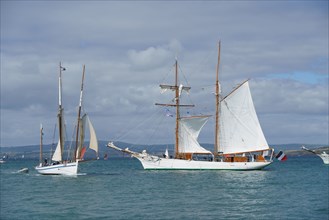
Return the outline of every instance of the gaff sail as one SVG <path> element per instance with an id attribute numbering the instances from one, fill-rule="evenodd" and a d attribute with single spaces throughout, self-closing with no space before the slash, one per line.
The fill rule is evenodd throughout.
<path id="1" fill-rule="evenodd" d="M 221 101 L 220 128 L 220 148 L 219 150 L 225 154 L 231 154 L 244 152 L 268 150 L 269 148 L 268 144 L 265 138 L 262 130 L 255 110 L 250 91 L 248 81 L 246 81 L 238 87 Z"/>
<path id="2" fill-rule="evenodd" d="M 80 122 L 80 128 L 79 130 L 80 134 L 80 138 L 78 146 L 77 157 L 77 158 L 82 159 L 84 154 L 83 149 L 86 151 L 86 149 L 83 145 L 85 137 L 85 132 L 87 124 L 88 121 L 89 132 L 90 134 L 89 148 L 95 151 L 96 152 L 96 156 L 98 156 L 98 143 L 95 130 L 87 114 L 84 114 Z"/>

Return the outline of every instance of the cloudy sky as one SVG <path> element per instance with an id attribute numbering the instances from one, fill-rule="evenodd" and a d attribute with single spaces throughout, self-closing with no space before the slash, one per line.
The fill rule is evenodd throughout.
<path id="1" fill-rule="evenodd" d="M 39 125 L 43 124 L 46 143 L 52 143 L 57 111 L 59 61 L 67 69 L 63 74 L 63 98 L 68 140 L 72 135 L 77 113 L 82 66 L 86 65 L 84 109 L 90 116 L 100 140 L 117 140 L 138 143 L 173 143 L 173 119 L 169 117 L 159 117 L 166 114 L 165 110 L 154 105 L 155 102 L 170 102 L 170 94 L 161 94 L 158 84 L 173 82 L 173 65 L 177 56 L 182 84 L 192 86 L 189 96 L 183 100 L 188 104 L 195 104 L 197 108 L 183 111 L 198 114 L 214 114 L 214 104 L 213 89 L 217 59 L 217 43 L 221 39 L 221 55 L 220 78 L 224 95 L 240 82 L 249 79 L 255 105 L 265 136 L 270 144 L 302 143 L 309 144 L 328 144 L 328 1 L 190 1 L 151 2 L 87 1 L 1 1 L 1 147 L 39 144 Z M 200 142 L 213 144 L 213 117 L 200 134 Z"/>

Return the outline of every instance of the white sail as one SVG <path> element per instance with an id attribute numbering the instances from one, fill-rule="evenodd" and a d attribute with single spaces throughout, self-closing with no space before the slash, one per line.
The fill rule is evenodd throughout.
<path id="1" fill-rule="evenodd" d="M 65 141 L 65 135 L 64 137 L 65 131 L 65 126 L 63 113 L 63 109 L 62 108 L 59 110 L 59 114 L 58 116 L 61 121 L 59 124 L 61 124 L 61 128 L 59 125 L 59 133 L 62 134 L 62 137 L 59 137 L 59 140 L 56 148 L 54 153 L 51 160 L 60 162 L 64 159 L 62 158 L 63 152 L 61 151 L 64 151 L 64 146 L 62 146 L 61 147 L 61 142 L 64 145 Z M 62 141 L 61 140 L 62 138 Z"/>
<path id="2" fill-rule="evenodd" d="M 219 150 L 225 154 L 229 154 L 242 152 L 257 151 L 265 150 L 269 149 L 269 147 L 262 130 L 254 107 L 250 91 L 248 81 L 246 81 L 230 94 L 221 101 L 220 128 L 220 148 Z"/>
<path id="3" fill-rule="evenodd" d="M 60 140 L 59 140 L 55 151 L 52 157 L 52 160 L 55 161 L 62 161 L 62 157 L 61 146 Z"/>
<path id="4" fill-rule="evenodd" d="M 168 149 L 167 147 L 164 155 L 165 155 L 165 158 L 169 158 L 169 154 Z"/>
<path id="5" fill-rule="evenodd" d="M 90 143 L 89 148 L 94 150 L 97 154 L 98 152 L 98 143 L 96 133 L 92 124 L 88 116 L 87 118 L 89 126 L 90 136 Z"/>
<path id="6" fill-rule="evenodd" d="M 188 117 L 180 118 L 179 123 L 179 152 L 182 153 L 212 153 L 201 146 L 200 145 L 197 140 L 200 132 L 202 128 L 208 120 L 208 116 L 199 116 L 195 117 Z"/>

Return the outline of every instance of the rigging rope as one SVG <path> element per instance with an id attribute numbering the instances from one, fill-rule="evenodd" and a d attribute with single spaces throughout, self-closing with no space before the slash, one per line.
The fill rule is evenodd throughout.
<path id="1" fill-rule="evenodd" d="M 66 160 L 69 160 L 72 146 L 76 131 L 77 127 L 74 122 L 74 127 L 72 136 L 69 147 L 67 152 L 67 156 Z M 66 129 L 65 128 L 66 137 L 68 136 L 67 133 Z M 65 140 L 64 143 L 63 150 L 65 146 Z M 75 160 L 75 158 L 72 158 L 72 160 Z M 74 155 L 74 152 L 71 154 Z"/>
<path id="2" fill-rule="evenodd" d="M 145 120 L 146 119 L 143 119 L 137 123 L 131 122 L 128 124 L 127 122 L 127 126 L 128 125 L 134 124 L 136 126 L 134 126 L 128 130 L 128 127 L 123 128 L 120 133 L 115 136 L 114 137 L 112 140 L 115 141 L 121 140 L 133 131 L 137 129 L 139 127 L 140 127 L 147 122 L 151 120 L 153 120 L 154 116 L 158 113 L 156 112 L 155 111 L 152 115 Z M 136 118 L 139 119 L 139 117 Z M 129 131 L 126 131 L 127 130 Z"/>
<path id="3" fill-rule="evenodd" d="M 55 123 L 53 135 L 51 147 L 50 153 L 50 157 L 48 158 L 52 158 L 53 150 L 54 145 L 55 147 L 55 141 L 56 129 L 57 123 Z"/>

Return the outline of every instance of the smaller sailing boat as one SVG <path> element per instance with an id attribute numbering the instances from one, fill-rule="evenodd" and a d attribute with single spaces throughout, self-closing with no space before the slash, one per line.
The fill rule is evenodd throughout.
<path id="1" fill-rule="evenodd" d="M 323 160 L 324 164 L 329 164 L 329 154 L 327 154 L 327 153 L 323 151 L 322 153 L 317 153 L 316 151 L 312 150 L 309 149 L 304 146 L 301 147 L 301 148 L 306 151 L 310 152 L 318 156 Z"/>
<path id="2" fill-rule="evenodd" d="M 63 155 L 64 151 L 65 137 L 65 130 L 63 109 L 62 102 L 62 71 L 66 70 L 61 66 L 60 62 L 59 81 L 59 97 L 58 120 L 59 140 L 55 151 L 52 157 L 51 161 L 48 162 L 45 158 L 44 163 L 42 158 L 43 142 L 43 128 L 41 124 L 40 129 L 40 161 L 39 165 L 35 168 L 40 174 L 57 175 L 76 175 L 78 172 L 78 166 L 79 162 L 84 160 L 83 159 L 84 154 L 87 148 L 83 147 L 85 135 L 85 129 L 88 121 L 90 136 L 90 143 L 89 148 L 95 151 L 97 157 L 98 151 L 98 143 L 95 131 L 91 122 L 85 113 L 81 118 L 81 113 L 83 93 L 83 86 L 85 71 L 85 66 L 83 66 L 83 71 L 81 87 L 80 96 L 78 115 L 76 130 L 76 146 L 72 158 L 65 161 Z"/>

